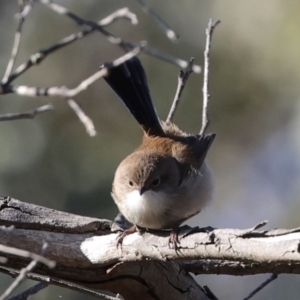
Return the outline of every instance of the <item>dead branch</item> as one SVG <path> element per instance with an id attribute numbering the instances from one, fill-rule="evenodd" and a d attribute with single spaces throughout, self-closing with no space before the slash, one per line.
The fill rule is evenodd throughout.
<path id="1" fill-rule="evenodd" d="M 272 274 L 269 278 L 260 285 L 246 297 L 242 300 L 247 300 L 251 299 L 251 298 L 265 287 L 270 283 L 276 279 L 277 279 L 278 275 L 274 274 Z"/>
<path id="2" fill-rule="evenodd" d="M 173 41 L 177 41 L 179 37 L 177 33 L 157 14 L 154 10 L 150 8 L 144 0 L 136 0 L 141 6 L 145 13 L 147 14 L 156 21 L 158 25 L 162 28 L 168 38 Z"/>
<path id="3" fill-rule="evenodd" d="M 48 285 L 47 283 L 41 282 L 39 283 L 38 283 L 21 293 L 16 296 L 9 298 L 9 300 L 26 300 L 31 296 L 37 293 L 41 290 L 47 287 Z"/>
<path id="4" fill-rule="evenodd" d="M 20 12 L 17 16 L 18 20 L 18 24 L 16 32 L 12 51 L 10 60 L 9 61 L 3 78 L 2 81 L 3 84 L 6 84 L 11 73 L 17 56 L 20 44 L 22 30 L 23 22 L 25 21 L 24 12 L 23 14 L 24 9 L 24 5 L 23 0 L 18 0 L 19 8 Z"/>
<path id="5" fill-rule="evenodd" d="M 49 96 L 54 97 L 59 96 L 65 98 L 72 98 L 76 96 L 80 93 L 88 88 L 92 84 L 99 79 L 106 75 L 107 68 L 102 68 L 86 79 L 81 82 L 76 88 L 70 89 L 64 86 L 58 87 L 53 87 L 43 88 L 24 86 L 7 85 L 7 84 L 0 86 L 0 94 L 4 94 L 13 93 L 24 96 L 32 97 L 43 96 Z M 135 48 L 129 52 L 115 60 L 111 63 L 110 67 L 118 66 L 131 58 L 139 53 L 141 48 L 144 47 L 142 43 L 139 47 Z"/>
<path id="6" fill-rule="evenodd" d="M 139 45 L 126 41 L 121 38 L 115 36 L 106 30 L 101 26 L 95 22 L 85 19 L 72 12 L 63 6 L 52 2 L 49 0 L 38 0 L 42 3 L 55 12 L 61 15 L 64 15 L 70 18 L 74 21 L 79 25 L 86 25 L 97 31 L 101 33 L 113 44 L 120 46 L 123 50 L 127 51 L 135 48 Z M 182 68 L 186 68 L 188 66 L 188 62 L 182 60 L 174 57 L 170 55 L 156 49 L 147 46 L 143 47 L 143 52 L 176 65 Z M 192 70 L 196 73 L 201 73 L 201 67 L 195 65 Z"/>
<path id="7" fill-rule="evenodd" d="M 286 273 L 300 274 L 300 255 L 299 250 L 300 228 L 288 230 L 280 229 L 268 231 L 257 231 L 258 226 L 247 230 L 206 228 L 199 230 L 193 230 L 186 226 L 181 229 L 180 238 L 180 249 L 178 253 L 168 247 L 169 232 L 147 232 L 142 235 L 138 233 L 130 235 L 124 239 L 122 249 L 116 249 L 116 240 L 118 233 L 111 231 L 112 222 L 103 220 L 78 216 L 57 211 L 7 198 L 0 201 L 0 225 L 10 226 L 14 225 L 15 229 L 9 231 L 5 230 L 0 231 L 0 239 L 4 245 L 21 248 L 37 254 L 44 239 L 49 245 L 45 257 L 56 261 L 57 267 L 50 270 L 36 266 L 35 273 L 53 278 L 64 280 L 91 288 L 104 289 L 119 293 L 125 297 L 132 298 L 133 291 L 139 290 L 145 297 L 150 290 L 157 295 L 170 299 L 205 299 L 188 293 L 182 298 L 174 294 L 175 290 L 184 289 L 191 285 L 198 295 L 202 290 L 187 273 L 191 272 L 198 274 L 219 274 L 246 275 L 271 272 L 275 274 Z M 5 265 L 16 270 L 26 265 L 26 259 L 19 257 L 15 257 Z M 166 295 L 155 283 L 158 279 L 164 288 L 168 286 Z M 2 267 L 1 272 L 7 272 Z"/>
<path id="8" fill-rule="evenodd" d="M 180 70 L 178 77 L 178 83 L 177 88 L 174 99 L 167 118 L 166 121 L 166 123 L 172 122 L 173 117 L 175 113 L 180 100 L 180 98 L 186 83 L 189 77 L 192 72 L 193 68 L 194 58 L 191 58 L 187 67 L 185 70 Z"/>
<path id="9" fill-rule="evenodd" d="M 88 134 L 92 137 L 96 135 L 97 133 L 94 125 L 92 120 L 88 117 L 76 101 L 72 99 L 69 99 L 67 100 L 68 104 L 78 117 L 84 126 Z"/>
<path id="10" fill-rule="evenodd" d="M 9 298 L 9 300 L 26 300 L 31 296 L 37 293 L 41 290 L 47 287 L 49 285 L 46 283 L 41 282 L 37 284 L 36 284 L 28 289 L 17 295 L 13 297 Z"/>
<path id="11" fill-rule="evenodd" d="M 56 43 L 31 55 L 29 59 L 24 63 L 17 67 L 15 71 L 10 75 L 5 83 L 10 83 L 29 69 L 33 66 L 40 64 L 43 60 L 56 51 L 77 41 L 87 36 L 95 31 L 97 29 L 94 27 L 90 27 L 81 31 L 70 35 L 62 39 Z M 137 19 L 136 15 L 131 12 L 128 8 L 123 8 L 118 10 L 117 10 L 103 19 L 96 23 L 98 25 L 102 27 L 106 27 L 119 19 L 127 19 L 133 24 L 137 24 Z M 4 84 L 4 82 L 1 83 Z"/>
<path id="12" fill-rule="evenodd" d="M 24 268 L 20 270 L 19 274 L 11 284 L 0 297 L 0 300 L 4 300 L 11 295 L 11 294 L 21 283 L 23 281 L 26 279 L 26 275 L 36 267 L 39 262 L 42 262 L 48 266 L 48 267 L 52 268 L 56 265 L 55 264 L 54 262 L 50 262 L 46 259 L 42 259 L 43 254 L 44 255 L 48 245 L 45 241 L 43 244 L 41 248 L 41 256 L 38 256 L 34 254 L 28 256 L 34 257 L 32 261 Z M 14 249 L 10 248 L 9 252 L 5 252 L 11 254 L 16 254 L 18 251 L 15 251 L 18 249 Z M 19 250 L 19 252 L 27 252 L 25 251 L 21 251 Z"/>
<path id="13" fill-rule="evenodd" d="M 51 104 L 47 104 L 26 112 L 18 113 L 9 113 L 1 115 L 0 116 L 0 121 L 7 121 L 25 119 L 31 119 L 35 118 L 36 115 L 42 113 L 52 110 L 53 110 L 53 105 Z"/>
<path id="14" fill-rule="evenodd" d="M 202 121 L 202 126 L 200 131 L 200 135 L 204 134 L 209 124 L 208 113 L 208 103 L 210 95 L 209 94 L 208 86 L 209 68 L 209 56 L 210 52 L 212 35 L 215 28 L 220 22 L 219 20 L 215 22 L 213 22 L 211 18 L 208 23 L 208 27 L 206 30 L 206 45 L 204 53 L 204 64 L 203 85 L 203 100 Z"/>

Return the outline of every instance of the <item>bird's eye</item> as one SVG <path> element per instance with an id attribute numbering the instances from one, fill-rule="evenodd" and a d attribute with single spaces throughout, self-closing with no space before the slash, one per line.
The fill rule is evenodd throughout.
<path id="1" fill-rule="evenodd" d="M 158 186 L 160 184 L 160 180 L 158 177 L 156 180 L 155 178 L 152 182 L 153 187 L 154 186 Z"/>
<path id="2" fill-rule="evenodd" d="M 133 186 L 133 182 L 131 181 L 129 181 L 129 186 L 133 187 L 131 186 Z"/>

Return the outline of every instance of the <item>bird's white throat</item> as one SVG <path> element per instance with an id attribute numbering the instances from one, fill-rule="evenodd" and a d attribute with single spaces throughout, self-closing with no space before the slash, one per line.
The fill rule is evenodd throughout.
<path id="1" fill-rule="evenodd" d="M 137 189 L 133 191 L 128 193 L 124 198 L 126 198 L 122 202 L 122 208 L 121 210 L 128 219 L 131 222 L 135 224 L 140 224 L 140 226 L 153 227 L 148 225 L 155 223 L 153 219 L 157 219 L 161 215 L 164 210 L 165 206 L 168 206 L 169 200 L 166 194 L 162 192 L 156 192 L 152 190 L 148 190 L 141 195 Z"/>

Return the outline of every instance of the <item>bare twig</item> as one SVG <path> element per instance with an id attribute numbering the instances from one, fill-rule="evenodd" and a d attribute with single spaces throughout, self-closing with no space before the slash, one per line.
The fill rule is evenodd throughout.
<path id="1" fill-rule="evenodd" d="M 18 24 L 16 32 L 12 51 L 11 56 L 9 61 L 3 78 L 2 81 L 3 84 L 6 84 L 11 73 L 16 60 L 20 44 L 21 35 L 22 31 L 22 26 L 24 22 L 25 19 L 23 11 L 24 9 L 24 4 L 23 0 L 18 0 L 19 8 L 20 12 L 18 16 L 17 14 L 18 20 Z"/>
<path id="2" fill-rule="evenodd" d="M 30 68 L 35 65 L 39 64 L 50 54 L 82 38 L 94 32 L 101 27 L 102 32 L 105 30 L 102 28 L 109 25 L 118 19 L 122 18 L 129 19 L 133 25 L 138 23 L 135 13 L 134 14 L 126 8 L 123 8 L 116 11 L 110 15 L 106 17 L 97 23 L 95 22 L 85 20 L 79 17 L 72 13 L 72 19 L 79 21 L 76 23 L 88 25 L 89 27 L 77 33 L 72 34 L 64 38 L 58 42 L 52 45 L 47 48 L 39 50 L 39 51 L 32 55 L 30 57 L 26 62 L 22 64 L 11 74 L 6 82 L 6 85 L 10 83 Z M 144 52 L 150 55 L 166 61 L 182 68 L 187 68 L 188 62 L 174 57 L 170 55 L 153 48 L 146 46 L 143 49 Z M 118 38 L 114 38 L 114 42 L 122 43 L 123 48 L 132 49 L 136 48 L 138 45 L 129 42 L 125 42 Z M 201 67 L 195 65 L 192 70 L 196 73 L 201 73 Z M 58 11 L 66 12 L 63 7 L 56 4 L 52 7 L 58 8 Z M 106 30 L 104 35 L 110 35 Z M 49 0 L 45 2 L 50 5 Z"/>
<path id="3" fill-rule="evenodd" d="M 26 112 L 18 113 L 11 113 L 0 115 L 0 121 L 21 120 L 19 119 L 32 119 L 38 114 L 43 113 L 54 109 L 52 104 L 47 104 L 42 106 Z"/>
<path id="4" fill-rule="evenodd" d="M 142 7 L 142 8 L 144 11 L 146 13 L 155 20 L 158 24 L 164 31 L 167 36 L 170 40 L 174 41 L 178 40 L 178 34 L 173 30 L 170 27 L 154 10 L 150 8 L 144 0 L 136 0 Z"/>
<path id="5" fill-rule="evenodd" d="M 269 278 L 260 285 L 245 298 L 242 300 L 248 300 L 252 298 L 252 297 L 266 286 L 271 282 L 276 279 L 277 279 L 278 275 L 276 274 L 272 274 Z"/>
<path id="6" fill-rule="evenodd" d="M 39 64 L 50 54 L 92 33 L 97 29 L 90 27 L 81 31 L 70 35 L 64 38 L 58 42 L 52 45 L 47 48 L 39 50 L 39 51 L 32 55 L 30 57 L 27 61 L 19 66 L 9 77 L 6 83 L 10 83 L 30 68 L 35 65 Z M 136 15 L 131 12 L 128 8 L 124 8 L 117 10 L 97 23 L 98 25 L 103 27 L 107 26 L 111 24 L 118 19 L 122 18 L 130 20 L 132 24 L 137 24 L 137 20 Z"/>
<path id="7" fill-rule="evenodd" d="M 28 289 L 17 295 L 8 299 L 9 300 L 25 300 L 29 297 L 37 293 L 41 290 L 47 287 L 48 285 L 48 283 L 41 282 L 37 284 L 36 284 Z"/>
<path id="8" fill-rule="evenodd" d="M 187 68 L 189 63 L 189 62 L 175 57 L 151 47 L 147 46 L 143 48 L 143 52 L 147 54 L 162 60 L 166 61 L 179 67 L 183 69 Z M 198 65 L 194 65 L 193 68 L 193 72 L 197 74 L 201 73 L 201 67 Z M 136 45 L 133 44 L 132 43 L 128 44 L 129 47 L 132 48 Z"/>
<path id="9" fill-rule="evenodd" d="M 26 18 L 31 11 L 33 7 L 35 0 L 28 0 L 28 3 L 24 5 L 23 10 L 15 16 L 18 18 Z"/>
<path id="10" fill-rule="evenodd" d="M 29 258 L 38 262 L 42 263 L 48 267 L 48 268 L 52 268 L 55 266 L 55 262 L 44 257 L 40 255 L 27 251 L 3 245 L 0 245 L 0 252 L 8 253 L 9 254 L 27 258 Z"/>
<path id="11" fill-rule="evenodd" d="M 48 246 L 48 245 L 45 241 L 44 243 L 41 250 L 41 256 L 35 255 L 35 257 L 25 268 L 21 269 L 19 274 L 12 283 L 1 296 L 0 299 L 1 300 L 5 300 L 20 284 L 26 277 L 27 273 L 33 270 L 38 263 L 38 262 L 42 262 L 41 260 L 42 254 L 43 256 Z M 51 267 L 53 267 L 55 266 L 55 262 L 54 265 L 52 262 Z M 48 264 L 44 263 L 47 265 Z"/>
<path id="12" fill-rule="evenodd" d="M 76 114 L 85 127 L 88 134 L 92 137 L 96 135 L 97 133 L 94 126 L 93 122 L 84 112 L 76 101 L 72 99 L 68 99 L 67 101 L 69 105 Z"/>
<path id="13" fill-rule="evenodd" d="M 122 49 L 126 50 L 136 48 L 137 46 L 136 44 L 122 40 L 120 37 L 117 37 L 107 31 L 101 26 L 95 22 L 88 20 L 82 18 L 60 5 L 50 2 L 50 0 L 40 0 L 40 2 L 44 4 L 51 9 L 57 13 L 63 15 L 67 16 L 73 20 L 79 25 L 86 25 L 104 34 L 111 43 L 119 45 Z M 144 52 L 152 56 L 154 56 L 183 68 L 185 68 L 188 66 L 188 62 L 182 60 L 174 57 L 168 54 L 162 52 L 156 49 L 145 46 L 143 49 Z M 201 66 L 194 66 L 193 71 L 196 73 L 201 73 Z"/>
<path id="14" fill-rule="evenodd" d="M 98 23 L 99 25 L 103 27 L 107 26 L 111 24 L 118 19 L 127 19 L 134 25 L 138 24 L 138 21 L 137 16 L 126 7 L 119 9 L 114 12 L 103 19 L 99 22 Z M 89 30 L 94 31 L 94 29 L 93 28 L 89 28 Z"/>
<path id="15" fill-rule="evenodd" d="M 214 300 L 218 300 L 218 299 L 209 288 L 208 286 L 203 286 L 203 289 L 205 293 L 209 298 L 209 299 Z"/>
<path id="16" fill-rule="evenodd" d="M 93 296 L 99 299 L 106 300 L 115 300 L 119 299 L 119 298 L 106 295 L 103 294 L 79 285 L 49 276 L 45 276 L 29 272 L 26 275 L 28 279 L 34 280 L 49 284 L 67 288 L 71 290 L 77 291 L 84 294 Z M 21 273 L 19 272 L 21 271 L 10 268 L 2 266 L 0 266 L 0 270 L 5 273 L 9 275 L 14 277 Z"/>
<path id="17" fill-rule="evenodd" d="M 176 110 L 179 103 L 180 98 L 185 85 L 189 77 L 192 72 L 194 60 L 194 58 L 191 58 L 187 67 L 185 70 L 180 70 L 178 77 L 178 83 L 177 88 L 173 102 L 167 118 L 166 121 L 167 123 L 172 122 L 172 120 Z"/>
<path id="18" fill-rule="evenodd" d="M 4 85 L 0 86 L 0 94 L 14 93 L 19 95 L 31 97 L 42 96 L 50 96 L 52 97 L 57 96 L 65 98 L 72 98 L 76 96 L 81 92 L 89 87 L 93 83 L 100 78 L 107 74 L 107 67 L 104 67 L 86 79 L 81 82 L 78 86 L 72 89 L 68 89 L 66 86 L 56 87 L 43 88 L 24 86 Z M 120 57 L 111 63 L 109 67 L 117 66 L 121 64 L 130 59 L 138 54 L 143 46 L 141 43 L 141 46 L 133 49 L 133 50 Z"/>
<path id="19" fill-rule="evenodd" d="M 204 53 L 204 64 L 203 85 L 203 101 L 202 122 L 202 126 L 200 131 L 200 135 L 204 134 L 209 124 L 208 113 L 208 105 L 209 99 L 210 97 L 208 88 L 209 66 L 209 57 L 211 45 L 211 40 L 213 32 L 215 28 L 220 22 L 219 20 L 215 22 L 213 22 L 211 18 L 208 23 L 208 27 L 206 30 L 206 45 Z"/>
<path id="20" fill-rule="evenodd" d="M 56 3 L 54 3 L 50 0 L 39 0 L 39 2 L 45 5 L 52 10 L 57 13 L 61 15 L 64 15 L 70 18 L 74 21 L 79 25 L 87 25 L 92 28 L 102 33 L 111 43 L 119 45 L 125 50 L 129 49 L 128 48 L 121 38 L 117 37 L 110 33 L 106 30 L 100 25 L 95 22 L 80 17 L 63 6 Z"/>

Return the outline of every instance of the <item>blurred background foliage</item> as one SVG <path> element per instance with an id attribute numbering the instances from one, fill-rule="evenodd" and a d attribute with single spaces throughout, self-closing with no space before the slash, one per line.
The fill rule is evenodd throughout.
<path id="1" fill-rule="evenodd" d="M 149 45 L 186 60 L 193 56 L 198 64 L 202 65 L 206 26 L 209 18 L 222 20 L 213 37 L 211 57 L 210 86 L 211 99 L 209 109 L 211 124 L 208 130 L 218 133 L 208 158 L 215 176 L 215 199 L 211 206 L 187 223 L 191 225 L 222 227 L 248 228 L 265 219 L 269 220 L 268 229 L 276 227 L 290 228 L 299 226 L 300 203 L 299 199 L 300 183 L 300 62 L 299 58 L 300 46 L 300 2 L 291 0 L 247 1 L 230 0 L 224 1 L 177 1 L 169 0 L 148 2 L 181 37 L 176 44 L 168 40 L 155 22 L 143 12 L 136 1 L 106 0 L 63 0 L 58 2 L 84 18 L 97 21 L 119 8 L 127 6 L 138 16 L 139 24 L 135 26 L 122 19 L 108 28 L 110 32 L 131 42 L 147 41 Z M 119 162 L 140 144 L 142 130 L 102 79 L 75 98 L 94 122 L 99 135 L 93 138 L 87 135 L 82 125 L 62 98 L 29 98 L 12 95 L 1 96 L 0 113 L 19 112 L 52 102 L 56 109 L 52 112 L 40 115 L 33 120 L 2 122 L 0 126 L 0 185 L 1 195 L 9 195 L 23 201 L 83 215 L 111 219 L 117 214 L 117 209 L 109 195 L 114 172 Z M 99 33 L 95 33 L 49 56 L 41 65 L 34 67 L 17 79 L 15 83 L 40 87 L 61 86 L 73 87 L 96 71 L 101 64 L 119 57 L 122 53 L 118 47 L 111 44 Z M 83 29 L 67 18 L 59 15 L 37 3 L 25 22 L 17 65 L 27 60 L 30 55 L 72 33 Z M 153 98 L 162 119 L 166 117 L 174 95 L 179 68 L 141 53 L 140 57 L 146 70 Z M 195 133 L 199 131 L 201 122 L 202 76 L 193 74 L 188 82 L 174 121 L 185 131 Z M 242 299 L 268 276 L 264 275 L 238 277 L 209 275 L 197 276 L 200 284 L 209 286 L 216 295 L 223 299 Z M 0 0 L 0 68 L 3 74 L 9 59 L 17 23 L 14 16 L 18 10 L 17 1 Z M 278 280 L 259 293 L 255 299 L 299 299 L 299 276 L 280 275 Z M 82 295 L 50 286 L 32 299 L 82 299 Z M 12 279 L 0 274 L 2 292 Z M 33 283 L 25 282 L 20 290 Z"/>

